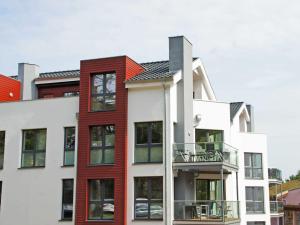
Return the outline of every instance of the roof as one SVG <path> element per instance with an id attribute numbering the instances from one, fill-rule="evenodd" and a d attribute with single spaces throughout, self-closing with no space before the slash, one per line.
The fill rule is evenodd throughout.
<path id="1" fill-rule="evenodd" d="M 169 69 L 169 63 L 168 59 L 163 61 L 156 61 L 152 62 L 140 63 L 140 65 L 146 70 L 139 74 L 127 80 L 128 81 L 154 80 L 159 79 L 168 78 L 172 77 L 176 72 L 170 72 Z M 75 78 L 79 78 L 80 76 L 80 70 L 64 70 L 66 71 L 62 71 L 48 72 L 40 73 L 39 77 L 35 80 L 47 80 L 56 79 Z M 193 62 L 194 61 L 199 58 L 193 58 Z"/>
<path id="2" fill-rule="evenodd" d="M 243 104 L 243 102 L 234 102 L 230 103 L 230 116 L 231 122 L 235 116 Z"/>

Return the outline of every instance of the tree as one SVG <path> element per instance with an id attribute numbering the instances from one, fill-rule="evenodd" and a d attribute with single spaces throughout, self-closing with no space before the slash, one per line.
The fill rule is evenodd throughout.
<path id="1" fill-rule="evenodd" d="M 299 169 L 296 175 L 293 175 L 289 176 L 289 178 L 285 181 L 298 180 L 299 179 L 300 181 L 300 171 Z"/>

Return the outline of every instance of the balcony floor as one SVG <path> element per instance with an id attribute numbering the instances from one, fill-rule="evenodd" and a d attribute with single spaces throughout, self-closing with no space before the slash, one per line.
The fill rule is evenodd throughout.
<path id="1" fill-rule="evenodd" d="M 227 219 L 224 222 L 219 219 L 201 219 L 192 219 L 190 220 L 174 220 L 173 223 L 175 225 L 209 225 L 222 225 L 229 224 L 236 225 L 240 224 L 240 220 L 238 219 Z"/>

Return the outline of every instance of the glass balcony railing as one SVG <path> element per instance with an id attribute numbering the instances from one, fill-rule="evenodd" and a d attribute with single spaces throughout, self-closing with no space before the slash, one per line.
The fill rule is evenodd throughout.
<path id="1" fill-rule="evenodd" d="M 268 175 L 269 179 L 273 179 L 277 180 L 282 181 L 282 174 L 281 170 L 280 170 L 276 168 L 269 168 L 268 171 Z"/>
<path id="2" fill-rule="evenodd" d="M 270 211 L 272 214 L 283 213 L 283 202 L 281 201 L 270 201 Z"/>
<path id="3" fill-rule="evenodd" d="M 223 201 L 209 200 L 205 201 L 183 200 L 174 200 L 174 220 L 187 220 L 207 222 L 225 222 L 230 221 L 239 220 L 239 201 Z"/>
<path id="4" fill-rule="evenodd" d="M 230 164 L 236 166 L 238 165 L 238 153 L 237 149 L 223 142 L 203 142 L 199 143 L 177 143 L 173 144 L 173 163 L 199 163 L 220 162 Z"/>

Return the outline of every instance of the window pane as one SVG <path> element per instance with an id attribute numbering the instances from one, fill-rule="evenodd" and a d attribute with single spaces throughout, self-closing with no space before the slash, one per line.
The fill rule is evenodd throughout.
<path id="1" fill-rule="evenodd" d="M 24 149 L 22 150 L 31 150 L 35 149 L 35 132 L 32 130 L 26 130 L 28 131 L 24 131 Z"/>
<path id="2" fill-rule="evenodd" d="M 152 143 L 162 143 L 162 122 L 155 122 L 151 124 L 152 136 Z"/>
<path id="3" fill-rule="evenodd" d="M 251 167 L 252 166 L 251 163 L 251 154 L 245 153 L 244 157 L 245 155 L 244 159 L 244 163 L 246 167 Z"/>
<path id="4" fill-rule="evenodd" d="M 116 89 L 116 75 L 114 74 L 106 74 L 106 92 L 109 93 L 115 93 Z"/>
<path id="5" fill-rule="evenodd" d="M 135 178 L 135 196 L 136 200 L 148 200 L 148 182 L 147 178 Z"/>
<path id="6" fill-rule="evenodd" d="M 252 168 L 245 168 L 245 177 L 248 178 L 252 178 Z"/>
<path id="7" fill-rule="evenodd" d="M 253 163 L 253 167 L 256 168 L 262 168 L 262 155 L 260 154 L 254 154 L 252 155 Z"/>
<path id="8" fill-rule="evenodd" d="M 114 149 L 107 149 L 104 151 L 105 155 L 104 156 L 105 160 L 104 164 L 105 163 L 111 164 L 114 163 Z"/>
<path id="9" fill-rule="evenodd" d="M 4 154 L 2 153 L 0 153 L 0 169 L 4 168 L 3 167 L 4 158 Z"/>
<path id="10" fill-rule="evenodd" d="M 22 156 L 22 167 L 30 167 L 34 166 L 33 153 L 23 153 Z"/>
<path id="11" fill-rule="evenodd" d="M 253 169 L 253 178 L 263 178 L 262 169 Z"/>
<path id="12" fill-rule="evenodd" d="M 162 200 L 163 198 L 163 179 L 160 177 L 156 177 L 158 178 L 151 178 L 151 200 Z"/>
<path id="13" fill-rule="evenodd" d="M 0 131 L 0 153 L 3 153 L 4 152 L 5 140 L 5 132 L 4 131 Z"/>
<path id="14" fill-rule="evenodd" d="M 90 163 L 93 164 L 98 164 L 102 163 L 102 150 L 91 150 L 90 153 Z"/>
<path id="15" fill-rule="evenodd" d="M 162 147 L 152 147 L 150 151 L 151 151 L 151 157 L 150 161 L 153 162 L 162 162 L 163 160 Z"/>
<path id="16" fill-rule="evenodd" d="M 74 165 L 74 151 L 65 151 L 64 161 L 64 165 Z"/>
<path id="17" fill-rule="evenodd" d="M 46 148 L 46 130 L 37 130 L 36 133 L 36 150 L 43 150 L 43 152 Z"/>
<path id="18" fill-rule="evenodd" d="M 150 205 L 150 218 L 153 219 L 162 219 L 163 217 L 163 203 L 161 202 L 157 202 L 153 203 L 153 201 Z"/>
<path id="19" fill-rule="evenodd" d="M 114 204 L 112 203 L 104 203 L 103 206 L 103 219 L 106 220 L 113 220 L 114 218 Z"/>
<path id="20" fill-rule="evenodd" d="M 114 146 L 115 144 L 115 135 L 114 126 L 106 126 L 105 129 L 105 145 L 108 146 Z"/>
<path id="21" fill-rule="evenodd" d="M 101 205 L 96 203 L 90 203 L 89 206 L 89 219 L 93 219 L 98 220 L 96 219 L 101 219 L 102 209 Z"/>
<path id="22" fill-rule="evenodd" d="M 150 161 L 148 159 L 148 147 L 136 147 L 135 150 L 135 162 L 146 162 Z"/>
<path id="23" fill-rule="evenodd" d="M 67 180 L 63 180 L 63 194 L 62 211 L 62 219 L 72 219 L 73 211 L 73 180 L 69 179 Z"/>
<path id="24" fill-rule="evenodd" d="M 135 218 L 140 219 L 148 219 L 148 203 L 143 202 L 139 202 L 137 201 L 135 205 Z"/>
<path id="25" fill-rule="evenodd" d="M 115 97 L 115 95 L 107 95 L 109 96 L 105 96 L 104 105 L 105 103 L 104 108 L 104 110 L 111 110 L 115 109 L 115 100 L 116 102 Z"/>
<path id="26" fill-rule="evenodd" d="M 251 187 L 246 187 L 246 200 L 253 200 L 253 191 Z"/>
<path id="27" fill-rule="evenodd" d="M 136 144 L 147 144 L 148 142 L 148 123 L 136 123 Z"/>
<path id="28" fill-rule="evenodd" d="M 35 156 L 35 166 L 45 166 L 45 153 L 36 153 Z"/>
<path id="29" fill-rule="evenodd" d="M 75 128 L 73 127 L 69 127 L 71 128 L 65 128 L 65 149 L 75 149 Z"/>
<path id="30" fill-rule="evenodd" d="M 100 126 L 96 127 L 92 127 L 91 132 L 91 147 L 99 147 L 103 145 L 102 141 L 103 133 L 103 128 Z"/>
<path id="31" fill-rule="evenodd" d="M 108 180 L 103 180 L 104 190 L 104 200 L 106 201 L 110 201 L 114 200 L 114 181 L 111 179 L 106 179 Z"/>
<path id="32" fill-rule="evenodd" d="M 105 110 L 105 108 L 104 97 L 102 96 L 98 96 L 96 97 L 92 97 L 91 100 L 91 106 L 92 106 L 91 110 L 94 111 L 98 111 Z"/>
<path id="33" fill-rule="evenodd" d="M 100 180 L 91 180 L 90 183 L 89 196 L 89 200 L 96 201 L 102 200 L 101 199 L 101 185 Z"/>
<path id="34" fill-rule="evenodd" d="M 92 79 L 92 93 L 95 94 L 103 94 L 103 84 L 104 76 L 102 75 L 94 75 Z"/>

